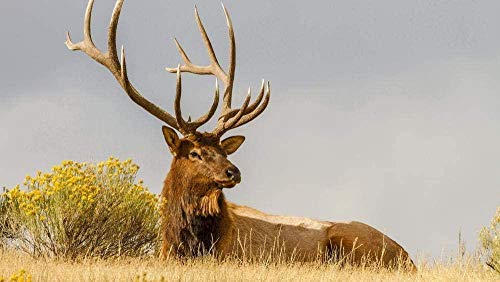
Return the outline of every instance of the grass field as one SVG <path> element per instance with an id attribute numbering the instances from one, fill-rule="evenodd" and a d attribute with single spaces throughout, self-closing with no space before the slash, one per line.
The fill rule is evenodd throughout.
<path id="1" fill-rule="evenodd" d="M 306 265 L 292 264 L 262 264 L 257 263 L 217 262 L 208 258 L 184 262 L 174 261 L 163 262 L 157 259 L 151 258 L 146 259 L 128 258 L 101 260 L 84 260 L 77 262 L 71 262 L 56 260 L 33 259 L 24 253 L 10 251 L 0 252 L 0 281 L 12 281 L 41 281 L 233 281 L 237 280 L 244 281 L 434 281 L 500 281 L 500 274 L 471 259 L 458 262 L 438 263 L 432 264 L 418 263 L 419 272 L 415 273 L 409 273 L 402 271 L 389 271 L 381 269 L 365 268 L 345 268 L 341 269 L 335 265 L 310 264 Z"/>

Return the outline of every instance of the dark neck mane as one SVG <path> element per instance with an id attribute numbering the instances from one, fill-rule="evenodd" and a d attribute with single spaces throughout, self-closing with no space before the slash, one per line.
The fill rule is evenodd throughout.
<path id="1" fill-rule="evenodd" d="M 205 182 L 200 179 L 188 175 L 181 169 L 172 164 L 172 168 L 169 172 L 165 180 L 162 195 L 163 199 L 162 214 L 162 226 L 163 240 L 168 243 L 171 249 L 169 251 L 181 256 L 196 256 L 205 254 L 210 250 L 212 250 L 214 246 L 227 231 L 229 226 L 229 218 L 226 201 L 221 189 L 214 184 Z"/>

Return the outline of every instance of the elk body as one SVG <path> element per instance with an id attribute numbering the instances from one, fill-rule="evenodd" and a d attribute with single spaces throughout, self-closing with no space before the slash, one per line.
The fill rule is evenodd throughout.
<path id="1" fill-rule="evenodd" d="M 278 255 L 281 260 L 312 261 L 322 257 L 341 261 L 347 254 L 358 264 L 364 259 L 377 260 L 387 266 L 399 259 L 409 260 L 408 253 L 394 241 L 376 229 L 360 222 L 340 223 L 297 217 L 271 215 L 251 208 L 232 204 L 225 199 L 223 189 L 235 187 L 241 180 L 240 170 L 226 158 L 236 151 L 245 140 L 244 136 L 234 136 L 222 139 L 223 133 L 250 122 L 264 111 L 270 99 L 270 88 L 263 80 L 258 97 L 250 104 L 250 92 L 240 108 L 232 108 L 232 94 L 236 60 L 234 32 L 230 18 L 224 7 L 229 33 L 229 65 L 226 72 L 220 66 L 207 33 L 195 8 L 195 17 L 208 52 L 210 63 L 207 67 L 193 64 L 177 40 L 174 41 L 185 64 L 166 70 L 177 74 L 177 83 L 174 107 L 175 114 L 171 115 L 142 96 L 128 79 L 124 48 L 119 61 L 116 46 L 116 31 L 123 0 L 118 0 L 113 11 L 108 36 L 108 50 L 103 54 L 93 43 L 90 29 L 93 0 L 89 0 L 84 25 L 84 41 L 74 44 L 68 34 L 66 44 L 69 49 L 82 51 L 108 69 L 131 99 L 148 112 L 168 125 L 162 127 L 164 138 L 173 157 L 170 170 L 165 179 L 162 195 L 165 201 L 162 207 L 162 256 L 171 254 L 181 257 L 189 257 L 212 253 L 222 257 L 231 256 L 258 258 Z M 202 132 L 197 129 L 210 120 L 216 112 L 219 102 L 219 88 L 216 81 L 213 103 L 207 113 L 194 121 L 184 119 L 181 112 L 181 72 L 205 75 L 213 75 L 224 84 L 222 107 L 216 128 L 210 132 Z M 176 130 L 181 133 L 182 137 L 177 136 Z"/>

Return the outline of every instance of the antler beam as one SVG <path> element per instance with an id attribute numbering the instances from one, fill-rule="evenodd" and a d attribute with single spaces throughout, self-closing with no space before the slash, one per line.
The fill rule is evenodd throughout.
<path id="1" fill-rule="evenodd" d="M 211 118 L 216 111 L 219 100 L 219 89 L 216 90 L 213 104 L 209 111 L 203 116 L 193 122 L 183 120 L 180 114 L 181 77 L 179 71 L 177 82 L 178 84 L 175 104 L 176 110 L 176 119 L 166 111 L 162 109 L 142 96 L 132 84 L 129 80 L 127 70 L 125 54 L 124 48 L 121 49 L 121 63 L 118 58 L 116 44 L 116 33 L 120 15 L 124 0 L 118 0 L 115 5 L 109 26 L 108 37 L 108 49 L 106 53 L 102 53 L 93 42 L 91 34 L 91 19 L 94 0 L 89 0 L 85 14 L 84 27 L 84 40 L 78 43 L 73 43 L 68 31 L 66 42 L 67 48 L 73 51 L 81 51 L 94 60 L 100 63 L 110 71 L 121 86 L 132 100 L 151 114 L 179 131 L 184 135 L 192 133 Z"/>
<path id="2" fill-rule="evenodd" d="M 167 112 L 145 98 L 141 95 L 128 79 L 125 56 L 125 52 L 123 46 L 121 51 L 122 59 L 121 63 L 118 59 L 116 47 L 116 33 L 120 14 L 124 0 L 118 0 L 115 5 L 112 15 L 108 33 L 108 48 L 107 53 L 102 53 L 95 45 L 92 40 L 91 33 L 91 19 L 94 0 L 89 0 L 85 14 L 84 27 L 84 40 L 76 44 L 72 42 L 69 32 L 67 34 L 66 44 L 68 48 L 73 51 L 82 51 L 94 60 L 100 63 L 110 71 L 121 86 L 132 100 L 151 114 L 176 129 L 179 129 L 175 118 Z"/>

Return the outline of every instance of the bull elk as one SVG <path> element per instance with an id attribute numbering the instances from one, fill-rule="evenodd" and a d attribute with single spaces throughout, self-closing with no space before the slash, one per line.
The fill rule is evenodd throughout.
<path id="1" fill-rule="evenodd" d="M 240 108 L 232 108 L 232 97 L 236 58 L 235 39 L 232 23 L 227 10 L 223 7 L 229 33 L 229 65 L 226 72 L 220 65 L 206 31 L 195 6 L 195 17 L 211 63 L 206 66 L 193 64 L 177 40 L 176 45 L 184 64 L 166 70 L 177 75 L 177 81 L 173 115 L 144 98 L 128 79 L 125 51 L 121 48 L 121 60 L 119 60 L 116 45 L 116 32 L 123 1 L 118 0 L 113 11 L 109 27 L 107 53 L 103 53 L 94 44 L 91 37 L 91 17 L 94 0 L 90 0 L 87 6 L 84 23 L 84 40 L 73 44 L 68 32 L 66 44 L 69 49 L 81 51 L 107 68 L 132 100 L 152 115 L 168 125 L 162 127 L 164 138 L 173 157 L 170 170 L 166 177 L 161 195 L 166 201 L 162 208 L 162 256 L 173 254 L 180 257 L 196 256 L 212 252 L 224 257 L 231 255 L 255 257 L 278 251 L 283 258 L 301 261 L 310 261 L 322 256 L 343 260 L 340 254 L 350 254 L 354 262 L 358 263 L 367 258 L 377 259 L 387 265 L 394 263 L 397 259 L 410 260 L 408 254 L 400 245 L 376 229 L 360 222 L 339 223 L 306 218 L 270 215 L 251 208 L 230 203 L 224 198 L 223 189 L 235 187 L 241 180 L 241 174 L 237 167 L 228 160 L 227 156 L 235 152 L 245 140 L 245 136 L 234 136 L 221 140 L 224 134 L 255 119 L 266 109 L 270 98 L 270 86 L 263 81 L 258 96 L 251 104 L 249 93 Z M 212 105 L 206 114 L 193 121 L 184 119 L 181 110 L 181 76 L 183 72 L 201 75 L 212 75 L 216 77 L 215 92 Z M 219 90 L 217 79 L 224 83 L 222 109 L 215 129 L 210 132 L 200 132 L 199 128 L 213 117 L 219 105 Z M 176 130 L 182 134 L 182 138 L 178 137 Z"/>

